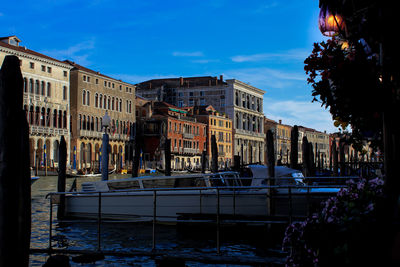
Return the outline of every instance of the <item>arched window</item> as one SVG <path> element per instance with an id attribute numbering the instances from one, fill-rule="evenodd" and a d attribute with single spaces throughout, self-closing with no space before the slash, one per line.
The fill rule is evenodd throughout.
<path id="1" fill-rule="evenodd" d="M 239 115 L 240 114 L 236 113 L 236 127 L 239 129 L 240 128 L 240 124 Z"/>
<path id="2" fill-rule="evenodd" d="M 27 93 L 28 91 L 28 83 L 27 78 L 22 79 L 24 80 L 24 92 Z"/>
<path id="3" fill-rule="evenodd" d="M 91 117 L 91 121 L 90 130 L 93 131 L 94 131 L 94 117 Z"/>
<path id="4" fill-rule="evenodd" d="M 98 93 L 96 93 L 95 96 L 95 106 L 97 109 L 98 105 Z"/>
<path id="5" fill-rule="evenodd" d="M 34 123 L 34 107 L 32 106 L 30 106 L 29 111 L 29 122 L 32 126 Z"/>
<path id="6" fill-rule="evenodd" d="M 82 92 L 82 105 L 86 105 L 86 92 L 84 89 Z"/>
<path id="7" fill-rule="evenodd" d="M 248 95 L 246 99 L 247 105 L 247 109 L 250 109 L 250 98 Z"/>
<path id="8" fill-rule="evenodd" d="M 29 82 L 29 91 L 30 93 L 34 93 L 34 83 L 33 79 L 30 79 Z"/>
<path id="9" fill-rule="evenodd" d="M 119 112 L 122 112 L 122 99 L 120 99 L 119 102 Z"/>
<path id="10" fill-rule="evenodd" d="M 58 119 L 58 128 L 63 128 L 62 123 L 62 112 L 63 111 L 59 110 Z"/>
<path id="11" fill-rule="evenodd" d="M 104 95 L 100 94 L 99 99 L 99 108 L 102 108 L 103 104 L 102 106 L 103 96 Z"/>
<path id="12" fill-rule="evenodd" d="M 103 106 L 104 109 L 107 109 L 107 97 L 108 96 L 104 95 L 104 99 Z"/>
<path id="13" fill-rule="evenodd" d="M 99 126 L 98 121 L 99 123 L 98 117 L 96 117 L 95 127 L 95 131 L 99 131 Z"/>
<path id="14" fill-rule="evenodd" d="M 108 102 L 107 100 L 108 106 L 107 104 L 107 109 L 110 110 L 111 104 L 110 106 L 111 102 L 110 104 L 111 100 L 111 98 L 112 97 L 108 96 Z"/>
<path id="15" fill-rule="evenodd" d="M 49 81 L 47 84 L 47 96 L 50 97 L 51 97 L 51 84 Z"/>
<path id="16" fill-rule="evenodd" d="M 54 109 L 53 112 L 53 127 L 55 127 L 56 129 L 57 125 L 57 115 L 58 113 L 56 109 Z"/>
<path id="17" fill-rule="evenodd" d="M 119 110 L 118 106 L 119 102 L 118 98 L 116 98 L 115 103 L 116 107 L 115 105 L 115 110 L 118 111 Z"/>
<path id="18" fill-rule="evenodd" d="M 45 126 L 45 108 L 43 107 L 42 106 L 40 120 L 40 124 L 41 126 Z"/>
<path id="19" fill-rule="evenodd" d="M 111 110 L 114 110 L 115 104 L 115 99 L 116 98 L 112 97 Z"/>
<path id="20" fill-rule="evenodd" d="M 40 80 L 36 80 L 35 83 L 35 94 L 39 94 L 38 95 L 40 94 L 39 81 Z"/>
<path id="21" fill-rule="evenodd" d="M 87 116 L 83 115 L 82 128 L 84 130 L 86 130 L 86 117 Z"/>
<path id="22" fill-rule="evenodd" d="M 46 126 L 49 127 L 50 127 L 50 125 L 51 113 L 50 115 L 51 111 L 49 107 L 47 110 L 46 117 Z"/>
<path id="23" fill-rule="evenodd" d="M 90 106 L 90 91 L 87 91 L 87 97 L 86 102 L 87 106 Z"/>
<path id="24" fill-rule="evenodd" d="M 66 129 L 67 127 L 67 114 L 65 110 L 63 113 L 63 128 Z"/>
<path id="25" fill-rule="evenodd" d="M 79 127 L 78 125 L 80 131 L 82 128 L 82 116 L 83 115 L 79 114 Z"/>
<path id="26" fill-rule="evenodd" d="M 36 107 L 35 112 L 35 125 L 39 126 L 40 124 L 40 108 L 38 107 Z"/>
<path id="27" fill-rule="evenodd" d="M 90 130 L 91 117 L 89 116 L 87 116 L 87 120 L 86 127 L 87 130 Z"/>
<path id="28" fill-rule="evenodd" d="M 41 83 L 41 95 L 44 96 L 45 96 L 45 83 L 43 80 Z"/>

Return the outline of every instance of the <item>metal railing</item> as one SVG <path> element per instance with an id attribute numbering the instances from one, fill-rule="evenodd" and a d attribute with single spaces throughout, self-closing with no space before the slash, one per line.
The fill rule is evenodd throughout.
<path id="1" fill-rule="evenodd" d="M 343 188 L 347 186 L 343 185 L 310 185 L 306 186 L 302 185 L 266 185 L 264 186 L 233 186 L 193 187 L 171 188 L 152 188 L 102 191 L 84 192 L 58 192 L 50 193 L 45 197 L 50 199 L 49 233 L 48 250 L 53 252 L 52 243 L 52 228 L 54 199 L 61 195 L 84 195 L 98 198 L 97 217 L 97 252 L 102 251 L 101 240 L 101 226 L 103 221 L 102 214 L 102 198 L 110 194 L 121 193 L 146 192 L 152 192 L 153 197 L 152 228 L 152 252 L 156 251 L 156 236 L 157 214 L 157 202 L 158 192 L 168 191 L 199 190 L 199 195 L 200 215 L 202 212 L 202 196 L 206 190 L 208 195 L 215 194 L 216 198 L 215 209 L 216 207 L 215 219 L 200 220 L 197 222 L 210 223 L 216 224 L 216 248 L 217 254 L 220 254 L 221 243 L 220 234 L 221 223 L 261 223 L 265 224 L 280 223 L 292 223 L 294 218 L 293 213 L 293 189 L 308 189 L 305 193 L 307 202 L 307 210 L 309 210 L 310 201 L 312 196 L 311 191 L 314 188 Z M 261 190 L 265 190 L 266 199 L 270 201 L 274 199 L 274 195 L 271 191 L 280 189 L 287 189 L 288 211 L 287 219 L 282 219 L 282 215 L 275 218 L 266 215 L 265 220 L 244 220 L 243 218 L 237 219 L 227 219 L 221 220 L 221 215 L 226 215 L 221 213 L 221 189 L 226 195 L 227 189 L 233 197 L 232 202 L 233 211 L 231 215 L 236 216 L 236 205 L 237 191 L 249 190 L 253 190 L 255 194 Z M 333 178 L 346 180 L 360 177 L 327 177 L 327 179 Z M 74 222 L 93 222 L 93 220 L 74 220 Z M 175 222 L 186 222 L 177 218 Z M 242 179 L 258 179 L 256 178 L 239 178 Z M 306 177 L 309 178 L 316 178 L 321 179 L 321 177 Z M 123 196 L 132 196 L 125 193 Z M 230 178 L 223 178 L 227 180 Z M 278 180 L 275 178 L 268 178 L 273 179 Z M 268 180 L 264 178 L 261 179 Z"/>

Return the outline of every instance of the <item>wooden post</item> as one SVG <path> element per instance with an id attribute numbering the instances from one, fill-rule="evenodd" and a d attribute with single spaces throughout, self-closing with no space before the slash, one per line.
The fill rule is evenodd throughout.
<path id="1" fill-rule="evenodd" d="M 332 162 L 333 166 L 333 174 L 336 178 L 338 175 L 338 154 L 336 146 L 336 140 L 334 140 L 332 144 L 332 158 L 333 164 Z"/>
<path id="2" fill-rule="evenodd" d="M 5 56 L 0 73 L 0 266 L 29 266 L 29 256 L 31 225 L 31 186 L 29 164 L 30 164 L 29 153 L 29 130 L 28 125 L 23 107 L 23 80 L 20 68 L 20 61 L 18 57 L 14 56 Z"/>
<path id="3" fill-rule="evenodd" d="M 109 137 L 106 131 L 104 134 L 103 132 L 102 149 L 102 171 L 101 180 L 105 181 L 108 180 L 108 167 L 109 161 L 108 163 L 109 157 Z"/>
<path id="4" fill-rule="evenodd" d="M 165 175 L 167 176 L 171 176 L 171 141 L 170 139 L 166 139 L 165 142 L 164 150 L 165 152 Z"/>
<path id="5" fill-rule="evenodd" d="M 60 141 L 59 152 L 59 162 L 58 166 L 59 170 L 58 175 L 58 180 L 57 191 L 60 192 L 65 192 L 66 190 L 66 171 L 67 151 L 66 144 L 64 136 L 62 136 Z M 65 213 L 65 195 L 60 195 L 60 202 L 58 207 L 57 216 L 58 219 L 62 219 L 64 217 Z"/>
<path id="6" fill-rule="evenodd" d="M 344 144 L 345 146 L 344 140 L 340 139 L 339 146 L 340 165 L 340 176 L 345 176 L 346 174 L 345 165 L 345 159 Z"/>
<path id="7" fill-rule="evenodd" d="M 267 157 L 268 175 L 269 179 L 268 181 L 268 185 L 271 186 L 275 185 L 275 156 L 274 145 L 273 134 L 271 130 L 268 130 L 266 134 L 266 141 Z M 269 196 L 267 204 L 269 212 L 269 215 L 274 215 L 275 213 L 275 203 L 273 198 L 274 192 L 274 190 L 270 189 L 268 191 Z"/>
<path id="8" fill-rule="evenodd" d="M 314 176 L 315 174 L 315 165 L 314 156 L 313 145 L 310 141 L 310 143 L 308 143 L 309 147 L 308 149 L 309 151 L 308 153 L 309 157 L 309 161 L 308 168 L 309 168 L 308 172 L 310 176 Z"/>
<path id="9" fill-rule="evenodd" d="M 234 165 L 233 169 L 236 171 L 240 171 L 240 167 L 241 159 L 239 155 L 234 155 L 233 161 L 234 159 Z"/>
<path id="10" fill-rule="evenodd" d="M 133 158 L 132 169 L 132 176 L 134 177 L 138 177 L 140 156 L 141 145 L 142 139 L 141 129 L 141 125 L 139 123 L 135 123 L 134 125 L 135 133 L 135 142 L 134 140 L 135 148 L 135 153 Z"/>
<path id="11" fill-rule="evenodd" d="M 307 177 L 311 176 L 310 171 L 310 166 L 309 168 L 310 160 L 310 153 L 308 140 L 306 136 L 304 136 L 302 142 L 302 156 L 303 174 L 306 178 Z"/>
<path id="12" fill-rule="evenodd" d="M 211 138 L 211 145 L 212 159 L 211 172 L 213 173 L 217 173 L 218 171 L 218 150 L 216 142 L 216 138 L 215 135 L 212 135 Z"/>
<path id="13" fill-rule="evenodd" d="M 206 168 L 206 164 L 207 158 L 206 151 L 204 150 L 202 151 L 201 162 L 201 173 L 205 173 Z"/>

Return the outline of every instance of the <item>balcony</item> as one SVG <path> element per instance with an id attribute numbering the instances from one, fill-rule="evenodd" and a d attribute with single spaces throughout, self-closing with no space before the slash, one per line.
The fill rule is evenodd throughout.
<path id="1" fill-rule="evenodd" d="M 248 135 L 254 137 L 264 138 L 266 137 L 264 133 L 256 132 L 240 129 L 235 129 L 235 133 L 238 134 Z"/>
<path id="2" fill-rule="evenodd" d="M 63 129 L 51 127 L 39 126 L 33 126 L 31 125 L 29 129 L 30 129 L 30 134 L 37 134 L 56 135 L 68 135 L 69 133 L 68 129 Z"/>
<path id="3" fill-rule="evenodd" d="M 194 134 L 188 133 L 183 133 L 183 138 L 189 139 L 193 139 L 194 138 Z"/>

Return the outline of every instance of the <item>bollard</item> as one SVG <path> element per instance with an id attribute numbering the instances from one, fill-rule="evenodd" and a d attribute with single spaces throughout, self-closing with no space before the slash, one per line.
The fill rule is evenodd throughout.
<path id="1" fill-rule="evenodd" d="M 211 138 L 211 147 L 212 157 L 211 172 L 213 173 L 217 173 L 218 171 L 218 150 L 217 146 L 216 139 L 215 135 L 212 135 Z"/>
<path id="2" fill-rule="evenodd" d="M 101 218 L 102 206 L 102 201 L 101 192 L 99 192 L 98 199 L 98 223 L 97 228 L 98 226 L 97 237 L 97 242 L 98 240 L 97 249 L 99 251 L 101 251 L 101 224 L 102 216 Z"/>

